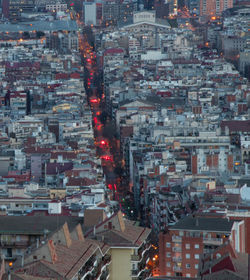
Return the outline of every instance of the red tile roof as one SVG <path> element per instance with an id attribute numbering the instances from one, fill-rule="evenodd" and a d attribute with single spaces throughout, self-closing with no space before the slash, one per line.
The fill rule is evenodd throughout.
<path id="1" fill-rule="evenodd" d="M 228 127 L 230 133 L 237 132 L 250 132 L 250 120 L 241 121 L 239 120 L 234 120 L 230 121 L 223 121 L 221 122 L 221 126 L 222 130 L 225 130 L 225 127 Z"/>
<path id="2" fill-rule="evenodd" d="M 67 162 L 65 163 L 48 163 L 46 166 L 46 174 L 49 175 L 54 175 L 62 173 L 66 171 L 67 170 L 71 170 L 73 167 L 73 163 L 71 162 Z"/>
<path id="3" fill-rule="evenodd" d="M 105 50 L 104 55 L 104 56 L 107 55 L 111 55 L 115 54 L 124 53 L 124 50 L 119 48 L 112 48 Z"/>

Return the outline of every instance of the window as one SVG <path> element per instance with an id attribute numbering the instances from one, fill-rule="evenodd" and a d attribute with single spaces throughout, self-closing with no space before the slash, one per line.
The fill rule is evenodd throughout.
<path id="1" fill-rule="evenodd" d="M 186 268 L 189 269 L 190 268 L 190 264 L 186 264 Z"/>
<path id="2" fill-rule="evenodd" d="M 199 249 L 199 244 L 195 244 L 195 249 Z"/>
<path id="3" fill-rule="evenodd" d="M 199 259 L 199 254 L 195 254 L 195 259 Z"/>
<path id="4" fill-rule="evenodd" d="M 195 264 L 195 269 L 198 269 L 199 268 L 199 264 Z"/>
<path id="5" fill-rule="evenodd" d="M 186 243 L 188 244 L 185 244 L 185 248 L 188 249 L 190 249 L 190 244 Z"/>
<path id="6" fill-rule="evenodd" d="M 190 254 L 186 254 L 186 259 L 190 259 Z"/>
<path id="7" fill-rule="evenodd" d="M 186 277 L 190 278 L 192 276 L 190 275 L 192 274 L 188 273 L 187 272 Z"/>
<path id="8" fill-rule="evenodd" d="M 184 232 L 183 231 L 179 231 L 179 236 L 184 236 Z"/>
<path id="9" fill-rule="evenodd" d="M 171 263 L 169 262 L 167 262 L 166 265 L 167 267 L 171 267 Z"/>
<path id="10" fill-rule="evenodd" d="M 22 254 L 22 250 L 20 249 L 16 249 L 16 253 L 17 255 L 21 255 Z"/>
<path id="11" fill-rule="evenodd" d="M 166 245 L 167 248 L 170 248 L 171 247 L 171 243 L 169 242 L 167 242 Z"/>
<path id="12" fill-rule="evenodd" d="M 167 252 L 166 255 L 167 258 L 170 258 L 171 256 L 171 252 Z"/>

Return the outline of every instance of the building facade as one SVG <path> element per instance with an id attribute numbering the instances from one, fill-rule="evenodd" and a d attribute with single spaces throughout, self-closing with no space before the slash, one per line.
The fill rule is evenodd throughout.
<path id="1" fill-rule="evenodd" d="M 228 241 L 233 228 L 233 222 L 227 219 L 198 217 L 187 216 L 175 224 L 174 226 L 170 227 L 168 233 L 161 233 L 159 236 L 159 246 L 160 274 L 170 276 L 197 277 L 198 270 L 201 257 L 205 254 L 207 254 L 219 246 Z"/>
<path id="2" fill-rule="evenodd" d="M 207 16 L 209 17 L 219 15 L 225 10 L 233 7 L 233 0 L 218 0 L 220 1 L 212 0 L 200 0 L 200 16 Z"/>

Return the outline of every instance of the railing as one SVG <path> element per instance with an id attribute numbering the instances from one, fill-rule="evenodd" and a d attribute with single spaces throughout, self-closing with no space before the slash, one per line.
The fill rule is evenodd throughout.
<path id="1" fill-rule="evenodd" d="M 93 270 L 94 270 L 94 265 L 93 267 L 94 263 L 92 261 L 88 261 L 85 265 L 83 269 L 80 271 L 78 275 L 78 279 L 87 279 L 86 277 L 88 273 L 89 277 L 92 275 L 90 275 Z"/>
<path id="2" fill-rule="evenodd" d="M 138 254 L 135 254 L 131 255 L 131 261 L 137 261 L 137 262 L 141 261 L 144 256 L 145 253 L 151 248 L 151 244 L 147 243 L 138 250 Z"/>
<path id="3" fill-rule="evenodd" d="M 106 255 L 103 257 L 103 261 L 105 265 L 110 263 L 111 261 L 111 255 Z"/>
<path id="4" fill-rule="evenodd" d="M 181 262 L 182 261 L 182 257 L 173 257 L 173 261 L 176 262 Z"/>
<path id="5" fill-rule="evenodd" d="M 131 271 L 132 277 L 137 277 L 138 273 L 139 273 L 139 269 L 135 269 Z"/>
<path id="6" fill-rule="evenodd" d="M 6 241 L 2 240 L 1 242 L 0 240 L 0 243 L 2 247 L 6 246 L 13 247 L 27 247 L 31 244 L 30 243 L 29 241 Z"/>
<path id="7" fill-rule="evenodd" d="M 133 277 L 137 277 L 143 273 L 143 272 L 148 270 L 146 267 L 147 260 L 146 263 L 139 263 L 138 268 L 131 271 L 131 276 Z"/>
<path id="8" fill-rule="evenodd" d="M 140 261 L 141 257 L 142 256 L 138 255 L 133 254 L 132 256 L 131 254 L 131 260 L 134 261 Z"/>
<path id="9" fill-rule="evenodd" d="M 107 270 L 101 274 L 100 279 L 100 280 L 104 280 L 108 279 L 109 275 L 109 271 Z"/>
<path id="10" fill-rule="evenodd" d="M 172 248 L 173 252 L 181 252 L 182 250 L 182 248 L 180 247 L 174 247 Z"/>
<path id="11" fill-rule="evenodd" d="M 182 271 L 182 268 L 178 266 L 174 266 L 173 269 L 173 270 L 178 272 Z"/>
<path id="12" fill-rule="evenodd" d="M 203 238 L 203 243 L 217 245 L 219 245 L 223 244 L 223 239 L 221 238 Z"/>
<path id="13" fill-rule="evenodd" d="M 182 237 L 178 236 L 172 236 L 172 241 L 175 242 L 182 242 Z"/>

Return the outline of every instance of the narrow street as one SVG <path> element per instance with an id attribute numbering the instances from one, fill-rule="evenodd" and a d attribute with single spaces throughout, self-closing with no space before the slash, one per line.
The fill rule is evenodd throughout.
<path id="1" fill-rule="evenodd" d="M 92 114 L 93 125 L 97 155 L 101 160 L 102 167 L 106 178 L 106 186 L 112 191 L 114 200 L 118 201 L 121 208 L 123 199 L 126 195 L 128 183 L 124 177 L 122 177 L 122 155 L 120 154 L 119 141 L 115 137 L 115 127 L 112 121 L 105 111 L 105 94 L 103 90 L 102 77 L 102 69 L 99 68 L 97 64 L 97 55 L 94 50 L 94 46 L 90 43 L 91 41 L 92 32 L 90 28 L 85 28 L 83 34 L 80 35 L 80 50 L 82 55 L 82 59 L 85 71 L 84 73 L 85 81 L 85 87 L 88 99 L 88 102 L 91 108 Z"/>

